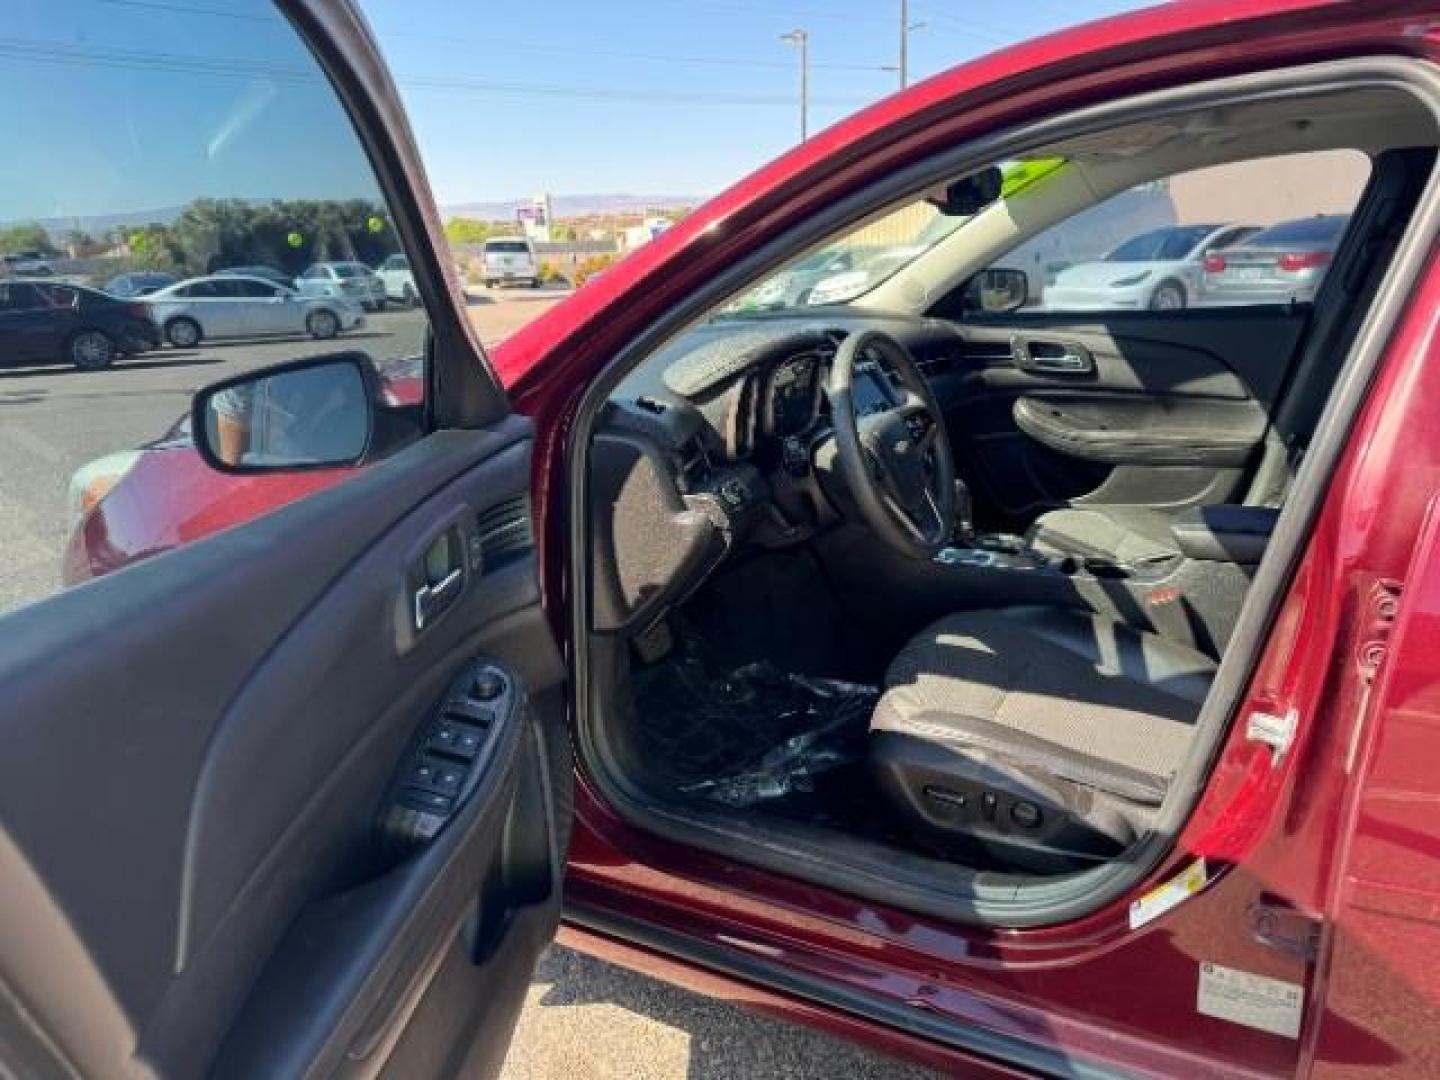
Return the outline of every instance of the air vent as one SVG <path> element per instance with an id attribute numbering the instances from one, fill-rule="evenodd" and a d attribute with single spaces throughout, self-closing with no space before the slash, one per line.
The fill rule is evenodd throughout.
<path id="1" fill-rule="evenodd" d="M 685 491 L 692 492 L 704 486 L 712 476 L 712 466 L 702 436 L 697 434 L 684 444 L 679 452 L 682 486 Z"/>
<path id="2" fill-rule="evenodd" d="M 530 500 L 527 494 L 500 502 L 479 513 L 476 522 L 484 566 L 488 569 L 520 556 L 530 550 L 534 543 Z"/>

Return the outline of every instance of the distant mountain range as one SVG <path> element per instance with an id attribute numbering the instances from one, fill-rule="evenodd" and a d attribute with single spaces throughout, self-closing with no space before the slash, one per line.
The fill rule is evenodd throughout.
<path id="1" fill-rule="evenodd" d="M 697 206 L 705 197 L 670 194 L 601 194 L 555 195 L 551 197 L 553 214 L 562 218 L 598 215 L 643 212 L 647 210 Z M 118 227 L 146 225 L 152 223 L 167 224 L 179 217 L 184 205 L 111 214 L 38 219 L 37 223 L 56 237 L 74 228 L 94 235 Z M 441 205 L 441 218 L 468 217 L 489 220 L 514 220 L 517 208 L 529 205 L 530 199 L 516 199 Z M 30 224 L 34 218 L 21 221 L 0 222 L 0 224 Z"/>
<path id="2" fill-rule="evenodd" d="M 641 212 L 652 209 L 667 209 L 696 206 L 705 201 L 704 196 L 670 194 L 601 194 L 551 195 L 552 213 L 558 218 Z M 439 207 L 443 218 L 465 217 L 489 220 L 514 220 L 517 208 L 531 204 L 529 198 L 523 199 L 446 204 Z"/>

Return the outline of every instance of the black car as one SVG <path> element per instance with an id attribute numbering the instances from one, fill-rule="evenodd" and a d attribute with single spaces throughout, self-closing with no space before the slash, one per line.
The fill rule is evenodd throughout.
<path id="1" fill-rule="evenodd" d="M 159 271 L 134 271 L 118 274 L 108 280 L 102 290 L 117 298 L 130 298 L 144 296 L 178 282 L 180 278 L 175 274 Z"/>
<path id="2" fill-rule="evenodd" d="M 46 280 L 0 279 L 0 366 L 66 361 L 83 370 L 98 370 L 108 366 L 118 357 L 159 348 L 160 335 L 145 304 L 120 298 L 93 289 Z"/>

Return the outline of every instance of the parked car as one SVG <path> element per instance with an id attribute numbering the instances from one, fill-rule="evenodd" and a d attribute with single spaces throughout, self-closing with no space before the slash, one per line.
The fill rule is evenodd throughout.
<path id="1" fill-rule="evenodd" d="M 114 297 L 98 290 L 46 280 L 0 279 L 0 366 L 54 362 L 70 363 L 81 370 L 98 370 L 109 366 L 117 359 L 159 348 L 160 337 L 147 305 Z"/>
<path id="2" fill-rule="evenodd" d="M 540 284 L 538 259 L 532 242 L 524 236 L 490 237 L 483 242 L 481 258 L 481 276 L 486 288 L 493 288 L 499 285 L 523 284 L 537 288 Z"/>
<path id="3" fill-rule="evenodd" d="M 294 288 L 294 280 L 292 276 L 274 267 L 261 264 L 235 266 L 221 269 L 214 271 L 214 276 L 236 276 L 262 279 L 287 288 Z"/>
<path id="4" fill-rule="evenodd" d="M 1220 0 L 1166 4 L 993 53 L 882 99 L 744 179 L 487 353 L 456 290 L 444 287 L 437 212 L 395 90 L 359 12 L 345 0 L 290 0 L 246 34 L 250 62 L 293 75 L 266 84 L 270 116 L 318 115 L 324 161 L 373 163 L 386 206 L 424 288 L 432 331 L 407 431 L 361 350 L 310 350 L 198 390 L 187 435 L 81 478 L 74 549 L 111 572 L 7 614 L 0 623 L 0 967 L 5 979 L 0 1062 L 11 1075 L 494 1077 L 542 950 L 552 941 L 962 1076 L 1434 1080 L 1440 1055 L 1440 507 L 1436 76 L 1440 3 Z M 1007 256 L 1110 194 L 1191 172 L 1330 150 L 1362 153 L 1370 170 L 1333 261 L 1354 288 L 1323 290 L 1316 306 L 1073 314 L 1011 307 Z M 845 301 L 707 319 L 788 259 L 921 215 L 934 188 L 957 227 Z M 278 163 L 309 180 L 291 125 L 247 124 Z M 313 396 L 325 411 L 280 417 L 285 444 L 257 462 L 250 441 L 282 406 Z M 1005 193 L 999 168 L 1013 160 L 1059 163 L 1025 192 Z M 101 72 L 56 67 L 52 85 L 96 98 Z M 208 115 L 134 130 L 215 139 Z M 71 6 L 17 0 L 38 41 L 62 36 L 36 16 Z M 177 97 L 214 71 L 162 72 Z"/>
<path id="5" fill-rule="evenodd" d="M 1320 284 L 1323 280 L 1348 223 L 1349 214 L 1333 214 L 1288 221 L 1254 233 L 1239 245 L 1210 254 L 1204 259 L 1203 296 L 1205 302 L 1215 305 L 1304 302 L 1312 301 Z"/>
<path id="6" fill-rule="evenodd" d="M 316 339 L 331 339 L 341 332 L 365 327 L 365 318 L 360 304 L 346 299 L 301 295 L 294 290 L 264 279 L 227 275 L 215 275 L 185 280 L 151 294 L 146 298 L 154 319 L 169 343 L 179 348 L 193 348 L 203 340 L 278 335 L 307 334 Z"/>
<path id="7" fill-rule="evenodd" d="M 1205 256 L 1236 243 L 1258 230 L 1253 226 L 1213 223 L 1170 226 L 1141 233 L 1116 246 L 1102 260 L 1078 263 L 1058 272 L 1053 283 L 1043 289 L 1042 302 L 1049 310 L 1181 310 L 1195 303 L 1200 293 Z"/>
<path id="8" fill-rule="evenodd" d="M 330 297 L 358 302 L 369 312 L 382 310 L 386 301 L 386 286 L 374 270 L 360 262 L 340 261 L 314 263 L 294 279 L 294 288 L 305 296 Z"/>
<path id="9" fill-rule="evenodd" d="M 376 268 L 376 273 L 384 285 L 386 299 L 410 307 L 417 307 L 420 302 L 407 256 L 403 254 L 395 254 L 390 256 Z"/>
<path id="10" fill-rule="evenodd" d="M 132 271 L 115 275 L 104 284 L 103 291 L 120 298 L 130 298 L 144 296 L 177 283 L 180 279 L 177 275 L 159 271 Z"/>
<path id="11" fill-rule="evenodd" d="M 0 255 L 0 270 L 5 275 L 19 277 L 49 277 L 54 275 L 54 271 L 47 258 L 42 252 L 30 250 Z"/>

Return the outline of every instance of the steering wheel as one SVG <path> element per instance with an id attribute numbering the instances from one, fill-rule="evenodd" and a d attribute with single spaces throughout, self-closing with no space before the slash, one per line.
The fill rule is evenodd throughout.
<path id="1" fill-rule="evenodd" d="M 882 539 L 907 556 L 927 560 L 944 547 L 952 535 L 956 508 L 954 460 L 940 410 L 927 381 L 907 348 L 893 336 L 874 329 L 847 336 L 832 361 L 827 391 L 835 433 L 840 470 L 866 522 Z M 866 352 L 880 357 L 883 365 L 898 376 L 902 389 L 898 400 L 885 409 L 857 417 L 853 389 L 857 357 Z"/>

